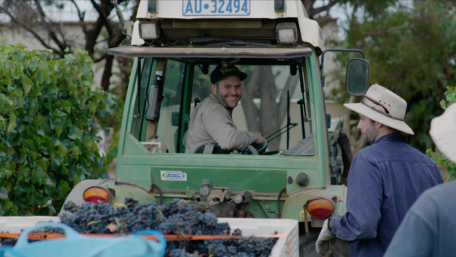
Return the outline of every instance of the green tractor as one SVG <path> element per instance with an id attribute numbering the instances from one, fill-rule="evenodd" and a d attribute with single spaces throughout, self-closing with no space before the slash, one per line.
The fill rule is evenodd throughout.
<path id="1" fill-rule="evenodd" d="M 166 203 L 176 198 L 188 200 L 203 212 L 211 212 L 220 217 L 294 219 L 300 222 L 300 256 L 314 256 L 314 242 L 326 217 L 344 214 L 347 190 L 344 183 L 351 161 L 350 143 L 342 130 L 342 119 L 330 119 L 325 107 L 323 66 L 322 35 L 318 23 L 309 19 L 301 1 L 205 0 L 186 0 L 178 1 L 150 0 L 141 2 L 130 39 L 131 45 L 108 49 L 108 54 L 134 58 L 122 122 L 115 179 L 81 181 L 66 199 L 79 203 L 94 199 L 107 201 L 114 205 L 122 205 L 126 197 L 133 197 L 142 202 Z M 287 116 L 283 127 L 271 135 L 265 135 L 266 143 L 259 147 L 248 147 L 249 151 L 232 151 L 228 154 L 214 154 L 210 151 L 185 153 L 184 138 L 192 111 L 196 105 L 208 95 L 208 76 L 216 65 L 237 65 L 251 77 L 268 77 L 260 72 L 267 68 L 275 73 L 274 79 L 279 91 L 286 90 L 286 76 L 293 76 L 297 89 L 284 95 L 284 101 L 252 98 L 253 108 L 247 108 L 248 100 L 243 98 L 233 113 L 233 120 L 246 123 L 258 121 L 260 116 L 276 118 L 266 112 L 272 109 Z M 351 95 L 364 95 L 368 82 L 368 63 L 362 58 L 350 60 L 347 66 L 346 89 Z M 334 255 L 348 255 L 348 247 L 337 243 Z M 285 135 L 280 144 L 272 144 L 281 133 Z M 217 143 L 205 142 L 200 146 L 205 149 L 206 145 Z M 241 131 L 242 124 L 236 124 Z"/>

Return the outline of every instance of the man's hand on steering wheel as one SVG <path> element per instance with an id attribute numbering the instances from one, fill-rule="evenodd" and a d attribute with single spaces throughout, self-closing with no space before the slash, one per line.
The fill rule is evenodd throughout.
<path id="1" fill-rule="evenodd" d="M 263 144 L 264 140 L 262 136 L 261 137 L 261 133 L 257 132 L 252 132 L 254 133 L 256 137 L 256 141 L 252 144 L 259 145 Z"/>
<path id="2" fill-rule="evenodd" d="M 268 147 L 268 143 L 266 139 L 262 137 L 260 133 L 258 132 L 252 132 L 254 133 L 256 137 L 256 141 L 252 143 L 252 146 L 257 150 L 259 154 L 262 154 L 267 148 Z"/>

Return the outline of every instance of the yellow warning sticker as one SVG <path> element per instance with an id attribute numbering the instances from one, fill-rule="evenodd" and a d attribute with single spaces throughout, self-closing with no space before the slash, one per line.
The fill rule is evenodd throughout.
<path id="1" fill-rule="evenodd" d="M 300 217 L 304 218 L 305 213 L 304 210 L 301 210 L 300 213 Z"/>
<path id="2" fill-rule="evenodd" d="M 125 204 L 121 203 L 115 203 L 113 204 L 113 208 L 115 208 L 115 209 L 122 206 L 125 206 Z"/>

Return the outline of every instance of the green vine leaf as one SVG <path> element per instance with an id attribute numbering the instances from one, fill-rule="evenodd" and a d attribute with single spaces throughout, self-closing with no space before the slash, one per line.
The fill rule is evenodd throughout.
<path id="1" fill-rule="evenodd" d="M 21 82 L 24 88 L 25 95 L 27 95 L 30 91 L 33 84 L 33 81 L 28 77 L 24 74 L 23 74 L 21 78 Z"/>
<path id="2" fill-rule="evenodd" d="M 7 132 L 9 132 L 14 128 L 16 127 L 16 120 L 17 118 L 15 112 L 11 112 L 10 115 L 9 123 L 7 128 Z"/>
<path id="3" fill-rule="evenodd" d="M 81 180 L 101 175 L 115 156 L 100 156 L 97 144 L 99 139 L 96 135 L 99 129 L 107 130 L 105 119 L 121 120 L 122 101 L 99 89 L 92 90 L 93 70 L 93 62 L 85 51 L 68 52 L 63 59 L 53 59 L 51 52 L 40 50 L 28 51 L 22 44 L 10 45 L 0 44 L 0 195 L 0 215 L 48 215 L 60 210 L 68 194 Z M 52 200 L 52 209 L 43 207 L 48 200 Z M 110 147 L 110 152 L 115 150 L 117 143 Z M 104 110 L 103 117 L 97 116 Z"/>

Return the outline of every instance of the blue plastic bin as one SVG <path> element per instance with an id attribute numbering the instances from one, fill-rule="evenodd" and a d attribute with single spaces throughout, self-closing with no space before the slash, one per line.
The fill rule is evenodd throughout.
<path id="1" fill-rule="evenodd" d="M 88 237 L 80 234 L 69 226 L 63 224 L 50 222 L 46 223 L 40 223 L 23 231 L 14 247 L 0 247 L 0 257 L 55 257 L 59 256 L 70 257 L 157 257 L 163 257 L 166 249 L 166 241 L 163 235 L 157 231 L 149 230 L 141 231 L 127 237 Z M 61 229 L 66 233 L 66 238 L 62 239 L 47 240 L 30 243 L 28 241 L 28 234 L 36 229 L 45 227 L 56 227 Z M 139 235 L 151 235 L 156 236 L 159 240 L 158 242 L 140 237 Z"/>

